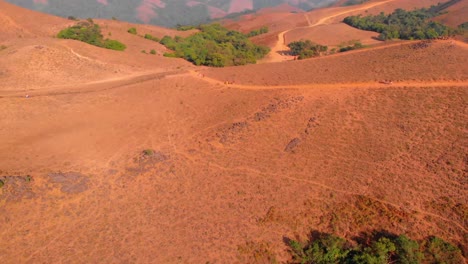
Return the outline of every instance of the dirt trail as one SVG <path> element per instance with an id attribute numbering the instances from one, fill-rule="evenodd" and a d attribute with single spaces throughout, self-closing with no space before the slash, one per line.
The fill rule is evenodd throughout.
<path id="1" fill-rule="evenodd" d="M 413 81 L 395 82 L 390 85 L 377 82 L 342 83 L 329 84 L 325 83 L 324 84 L 316 83 L 310 84 L 288 85 L 277 85 L 273 86 L 263 85 L 252 85 L 238 84 L 226 83 L 216 79 L 208 77 L 203 77 L 198 73 L 194 71 L 189 71 L 190 75 L 195 78 L 200 78 L 209 83 L 215 85 L 224 85 L 225 87 L 241 89 L 257 90 L 270 89 L 283 89 L 287 88 L 292 89 L 324 88 L 327 89 L 340 88 L 381 87 L 404 87 L 402 86 L 411 87 L 422 87 L 426 86 L 435 87 L 468 87 L 468 81 L 430 81 L 432 82 L 424 81 L 419 82 L 417 81 Z"/>
<path id="2" fill-rule="evenodd" d="M 295 28 L 286 30 L 279 33 L 277 37 L 277 42 L 265 59 L 258 63 L 264 63 L 281 62 L 287 60 L 293 60 L 294 56 L 287 55 L 282 55 L 290 49 L 286 44 L 285 36 L 287 33 L 297 29 L 310 28 L 325 24 L 325 22 L 333 18 L 349 13 L 353 12 L 367 9 L 384 4 L 389 2 L 396 1 L 394 0 L 388 0 L 380 2 L 366 4 L 356 8 L 351 9 L 321 18 L 320 20 L 312 24 L 307 14 L 304 15 L 307 21 L 308 26 Z"/>
<path id="3" fill-rule="evenodd" d="M 224 81 L 208 77 L 194 70 L 185 71 L 176 71 L 162 72 L 158 71 L 146 72 L 96 81 L 73 85 L 61 86 L 57 86 L 42 90 L 9 91 L 4 93 L 0 93 L 0 98 L 24 97 L 27 94 L 31 97 L 64 95 L 69 94 L 89 93 L 119 88 L 134 84 L 139 83 L 166 78 L 171 78 L 175 77 L 188 76 L 199 79 L 216 86 L 223 88 L 232 88 L 250 90 L 288 89 L 307 89 L 320 88 L 324 89 L 345 88 L 360 88 L 364 87 L 371 88 L 400 87 L 468 87 L 468 81 L 410 81 L 394 82 L 391 84 L 386 84 L 378 82 L 331 83 L 288 84 L 280 85 L 256 85 L 228 83 Z"/>

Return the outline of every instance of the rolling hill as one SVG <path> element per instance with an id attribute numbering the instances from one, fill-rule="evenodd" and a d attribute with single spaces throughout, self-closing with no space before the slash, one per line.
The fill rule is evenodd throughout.
<path id="1" fill-rule="evenodd" d="M 456 39 L 380 42 L 367 48 L 302 60 L 291 60 L 276 49 L 303 32 L 305 36 L 335 43 L 342 40 L 373 38 L 369 33 L 342 25 L 343 16 L 394 11 L 395 7 L 413 8 L 434 4 L 433 0 L 409 1 L 397 0 L 371 1 L 358 5 L 328 8 L 299 13 L 272 8 L 234 20 L 224 20 L 223 25 L 246 32 L 267 25 L 269 32 L 251 39 L 272 46 L 270 57 L 258 64 L 221 68 L 198 67 L 184 60 L 162 56 L 168 49 L 159 43 L 142 37 L 147 34 L 160 38 L 166 35 L 185 37 L 197 31 L 178 31 L 157 26 L 136 24 L 117 20 L 94 19 L 105 35 L 128 45 L 125 51 L 108 50 L 77 41 L 56 38 L 57 31 L 77 22 L 25 9 L 0 0 L 0 34 L 0 235 L 0 263 L 294 263 L 290 241 L 316 239 L 317 234 L 333 234 L 370 247 L 372 237 L 405 235 L 417 241 L 440 241 L 432 244 L 420 243 L 427 261 L 449 253 L 452 263 L 464 263 L 468 248 L 466 215 L 468 210 L 466 185 L 468 134 L 466 127 L 468 94 L 468 45 Z M 462 8 L 454 5 L 442 19 L 457 22 Z M 138 30 L 136 35 L 127 32 L 132 26 Z M 391 250 L 386 256 L 394 259 L 396 252 Z"/>
<path id="2" fill-rule="evenodd" d="M 135 0 L 125 1 L 103 0 L 86 0 L 77 2 L 72 0 L 9 0 L 9 2 L 28 8 L 64 17 L 72 16 L 84 18 L 110 18 L 114 17 L 120 20 L 143 23 L 147 23 L 172 27 L 178 24 L 185 25 L 205 22 L 210 19 L 218 19 L 230 14 L 240 13 L 246 11 L 258 10 L 267 7 L 285 4 L 298 7 L 304 10 L 321 7 L 334 3 L 337 0 L 271 0 L 267 1 L 263 0 L 201 0 L 197 1 L 181 0 L 174 1 L 160 0 Z"/>

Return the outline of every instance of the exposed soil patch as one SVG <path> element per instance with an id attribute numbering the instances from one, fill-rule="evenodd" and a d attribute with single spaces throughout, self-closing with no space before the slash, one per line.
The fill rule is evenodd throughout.
<path id="1" fill-rule="evenodd" d="M 59 172 L 55 173 L 49 173 L 50 181 L 53 183 L 59 184 L 61 186 L 60 190 L 65 193 L 72 194 L 80 193 L 88 190 L 89 186 L 89 178 L 81 173 L 75 172 L 67 172 L 65 173 Z"/>

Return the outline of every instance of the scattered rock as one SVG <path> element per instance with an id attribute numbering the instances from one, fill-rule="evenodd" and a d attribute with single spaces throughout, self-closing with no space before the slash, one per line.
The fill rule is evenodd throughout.
<path id="1" fill-rule="evenodd" d="M 271 116 L 263 112 L 258 112 L 256 113 L 255 113 L 253 118 L 254 120 L 254 121 L 258 122 L 266 119 Z"/>
<path id="2" fill-rule="evenodd" d="M 128 174 L 129 173 L 133 176 L 137 176 L 143 173 L 152 169 L 159 163 L 169 160 L 170 157 L 159 151 L 149 149 L 142 151 L 139 156 L 134 159 L 134 161 L 136 165 L 132 167 L 129 167 L 126 169 Z"/>
<path id="3" fill-rule="evenodd" d="M 415 44 L 413 44 L 409 47 L 414 50 L 423 49 L 430 47 L 432 45 L 432 41 L 430 40 L 427 40 L 419 42 Z"/>
<path id="4" fill-rule="evenodd" d="M 236 139 L 237 138 L 237 134 L 241 132 L 248 127 L 248 122 L 244 121 L 240 122 L 236 122 L 232 124 L 228 127 L 220 130 L 222 131 L 219 132 L 215 135 L 219 138 L 219 142 L 224 144 L 225 143 L 230 142 Z"/>
<path id="5" fill-rule="evenodd" d="M 308 134 L 312 133 L 312 130 L 320 125 L 318 124 L 317 119 L 316 117 L 311 117 L 308 121 L 307 126 L 304 132 L 308 135 Z"/>

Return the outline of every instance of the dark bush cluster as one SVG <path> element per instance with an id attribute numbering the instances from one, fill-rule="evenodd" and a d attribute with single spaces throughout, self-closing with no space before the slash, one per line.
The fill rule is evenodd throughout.
<path id="1" fill-rule="evenodd" d="M 106 39 L 103 38 L 100 27 L 91 20 L 79 22 L 75 25 L 63 30 L 59 32 L 57 38 L 78 40 L 92 45 L 109 49 L 115 50 L 122 51 L 126 49 L 126 45 L 116 40 Z"/>
<path id="2" fill-rule="evenodd" d="M 259 29 L 250 31 L 250 32 L 245 35 L 250 38 L 251 37 L 253 37 L 259 35 L 264 34 L 269 32 L 269 28 L 266 26 L 264 26 Z"/>
<path id="3" fill-rule="evenodd" d="M 402 9 L 396 9 L 393 13 L 386 15 L 383 12 L 378 15 L 373 16 L 371 15 L 363 17 L 362 15 L 346 17 L 343 22 L 353 27 L 364 30 L 374 31 L 380 33 L 379 39 L 383 40 L 398 39 L 405 39 L 409 40 L 414 39 L 435 39 L 441 37 L 452 35 L 457 33 L 456 31 L 440 23 L 430 20 L 434 17 L 440 14 L 440 12 L 458 0 L 453 0 L 448 2 L 433 6 L 412 11 L 406 11 Z"/>
<path id="4" fill-rule="evenodd" d="M 181 31 L 186 31 L 194 29 L 196 29 L 196 26 L 190 25 L 182 25 L 178 24 L 176 27 L 176 30 Z"/>
<path id="5" fill-rule="evenodd" d="M 252 63 L 256 63 L 256 60 L 264 57 L 269 51 L 268 47 L 258 46 L 254 44 L 243 34 L 239 32 L 227 29 L 218 24 L 211 24 L 207 25 L 202 25 L 197 28 L 201 31 L 185 38 L 177 36 L 173 38 L 168 36 L 163 37 L 159 43 L 174 51 L 173 53 L 166 53 L 165 56 L 183 58 L 197 65 L 202 65 L 218 67 L 242 65 Z"/>
<path id="6" fill-rule="evenodd" d="M 311 42 L 310 40 L 302 40 L 300 41 L 295 41 L 288 44 L 288 48 L 289 47 L 291 51 L 290 50 L 291 55 L 296 56 L 298 56 L 298 59 L 303 59 L 320 56 L 322 54 L 326 52 L 327 52 L 328 48 L 329 47 L 325 46 Z"/>
<path id="7" fill-rule="evenodd" d="M 134 27 L 130 28 L 126 31 L 129 33 L 135 35 L 137 35 L 137 29 Z"/>
<path id="8" fill-rule="evenodd" d="M 312 264 L 344 263 L 363 264 L 376 264 L 397 263 L 406 264 L 429 263 L 443 263 L 450 264 L 463 263 L 463 257 L 459 248 L 437 237 L 431 237 L 419 242 L 411 239 L 404 235 L 381 234 L 359 240 L 355 243 L 330 234 L 318 233 L 312 234 L 311 240 L 303 243 L 293 240 L 288 242 L 292 256 L 291 263 Z"/>
<path id="9" fill-rule="evenodd" d="M 344 52 L 348 51 L 353 50 L 364 48 L 364 46 L 361 42 L 357 41 L 352 44 L 343 46 L 339 48 L 339 52 Z"/>
<path id="10" fill-rule="evenodd" d="M 156 37 L 151 35 L 152 34 L 146 34 L 145 33 L 144 38 L 150 40 L 157 42 L 161 41 L 160 40 L 160 39 Z"/>
<path id="11" fill-rule="evenodd" d="M 370 1 L 368 0 L 349 0 L 345 1 L 342 5 L 343 6 L 349 6 L 361 4 Z"/>

